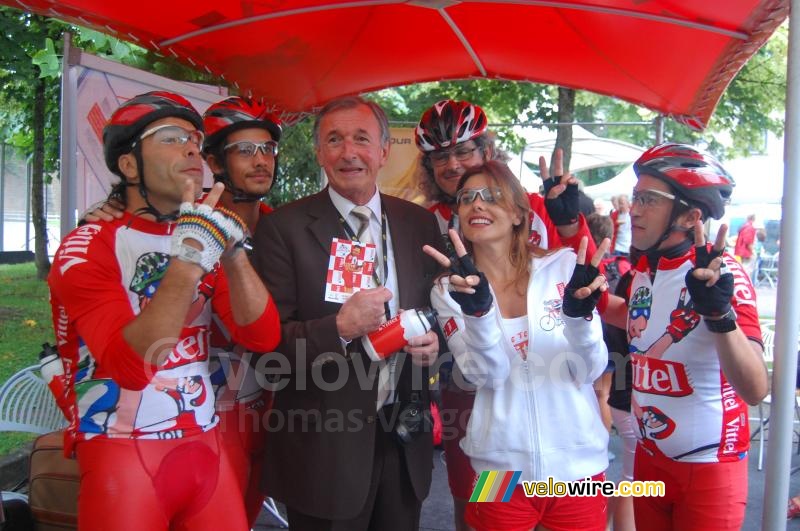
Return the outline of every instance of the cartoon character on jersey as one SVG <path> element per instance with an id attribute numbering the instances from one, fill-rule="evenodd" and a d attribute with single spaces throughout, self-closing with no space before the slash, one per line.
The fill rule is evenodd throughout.
<path id="1" fill-rule="evenodd" d="M 166 272 L 170 258 L 168 254 L 159 252 L 149 252 L 140 256 L 136 261 L 134 274 L 129 286 L 129 290 L 139 296 L 139 307 L 142 311 L 155 294 L 158 287 Z"/>
<path id="2" fill-rule="evenodd" d="M 652 302 L 652 297 L 651 290 L 645 286 L 640 286 L 636 291 L 631 299 L 629 306 L 628 333 L 629 344 L 632 338 L 637 338 L 641 337 L 643 331 L 647 328 L 647 324 L 650 317 Z"/>
<path id="3" fill-rule="evenodd" d="M 639 421 L 639 426 L 643 439 L 664 439 L 671 435 L 675 429 L 676 425 L 674 421 L 665 414 L 659 408 L 652 406 L 641 408 L 641 417 Z"/>
<path id="4" fill-rule="evenodd" d="M 136 261 L 134 274 L 129 287 L 130 291 L 138 295 L 140 311 L 144 309 L 155 294 L 166 272 L 170 259 L 169 255 L 161 252 L 149 252 L 140 256 Z M 198 285 L 197 294 L 187 313 L 186 326 L 190 325 L 202 312 L 206 303 L 213 295 L 213 271 L 203 276 Z"/>
<path id="5" fill-rule="evenodd" d="M 142 395 L 142 405 L 139 409 L 139 413 L 136 419 L 137 429 L 143 432 L 153 432 L 171 428 L 179 424 L 183 426 L 190 425 L 204 426 L 212 422 L 214 415 L 214 405 L 213 400 L 209 400 L 204 380 L 200 375 L 169 378 L 157 376 L 153 379 L 152 385 L 145 389 Z"/>
<path id="6" fill-rule="evenodd" d="M 634 366 L 634 385 L 639 391 L 647 392 L 638 381 L 642 374 L 649 374 L 646 358 L 661 359 L 669 347 L 685 338 L 700 323 L 700 316 L 694 311 L 692 301 L 687 302 L 687 290 L 684 286 L 680 291 L 676 307 L 670 314 L 670 320 L 663 334 L 643 352 L 631 344 L 632 362 Z M 676 429 L 676 423 L 656 407 L 640 407 L 636 398 L 632 396 L 631 407 L 637 419 L 642 439 L 665 439 Z M 633 338 L 641 338 L 648 325 L 652 303 L 652 295 L 650 289 L 642 285 L 635 292 L 630 304 L 628 330 L 629 341 Z"/>

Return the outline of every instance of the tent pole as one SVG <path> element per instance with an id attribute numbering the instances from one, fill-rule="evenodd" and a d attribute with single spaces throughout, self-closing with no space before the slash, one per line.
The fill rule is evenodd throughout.
<path id="1" fill-rule="evenodd" d="M 800 231 L 800 211 L 796 207 L 796 198 L 800 196 L 800 92 L 800 32 L 796 31 L 800 26 L 800 0 L 792 0 L 790 11 L 784 151 L 784 185 L 782 202 L 781 243 L 779 262 L 780 287 L 777 291 L 775 344 L 772 383 L 772 404 L 771 409 L 762 522 L 762 530 L 775 531 L 786 529 L 786 503 L 789 496 L 789 480 L 793 439 L 793 422 L 795 406 L 795 385 L 797 364 L 798 326 L 800 322 L 800 305 L 795 303 L 800 297 L 800 275 L 796 266 L 800 261 L 800 242 L 796 239 Z"/>
<path id="2" fill-rule="evenodd" d="M 661 145 L 664 141 L 664 114 L 658 114 L 654 120 L 655 124 L 655 134 L 656 140 L 655 145 Z"/>
<path id="3" fill-rule="evenodd" d="M 71 42 L 72 36 L 70 32 L 65 32 L 63 38 L 62 81 L 61 90 L 61 125 L 60 129 L 61 195 L 60 233 L 62 238 L 68 234 L 76 225 L 76 216 L 78 183 L 77 176 L 77 140 L 76 136 L 77 128 L 77 73 L 71 62 L 73 48 Z"/>

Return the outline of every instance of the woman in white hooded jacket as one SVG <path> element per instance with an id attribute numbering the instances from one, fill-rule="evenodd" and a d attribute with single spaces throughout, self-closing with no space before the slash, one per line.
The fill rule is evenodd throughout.
<path id="1" fill-rule="evenodd" d="M 608 359 L 595 306 L 606 284 L 595 266 L 610 244 L 604 240 L 589 265 L 584 265 L 586 242 L 582 242 L 578 258 L 570 248 L 547 252 L 528 243 L 528 201 L 524 190 L 506 165 L 493 160 L 466 173 L 460 181 L 456 204 L 467 248 L 454 230 L 449 232 L 458 256 L 449 258 L 427 246 L 425 250 L 453 273 L 438 280 L 430 296 L 452 355 L 465 379 L 478 388 L 471 417 L 461 446 L 477 473 L 488 470 L 522 471 L 509 503 L 468 503 L 466 521 L 476 529 L 528 530 L 540 525 L 552 530 L 605 529 L 605 497 L 525 497 L 521 481 L 579 481 L 587 478 L 602 479 L 607 466 L 608 434 L 601 421 L 592 383 L 603 371 Z"/>

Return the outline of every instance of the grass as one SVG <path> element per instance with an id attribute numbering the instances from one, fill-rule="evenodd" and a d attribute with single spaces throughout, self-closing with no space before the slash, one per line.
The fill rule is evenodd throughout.
<path id="1" fill-rule="evenodd" d="M 0 384 L 4 383 L 8 378 L 22 368 L 38 363 L 38 355 L 42 343 L 53 340 L 53 336 L 47 283 L 36 279 L 36 269 L 33 263 L 12 265 L 0 265 Z M 0 457 L 7 454 L 35 437 L 33 434 L 0 432 Z"/>

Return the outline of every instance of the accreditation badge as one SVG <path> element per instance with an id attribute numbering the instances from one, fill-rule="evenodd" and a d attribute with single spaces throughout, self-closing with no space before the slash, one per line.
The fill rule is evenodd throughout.
<path id="1" fill-rule="evenodd" d="M 330 250 L 329 263 L 326 280 L 325 301 L 344 303 L 355 293 L 363 289 L 369 289 L 377 286 L 373 277 L 376 259 L 376 246 L 372 243 L 364 243 L 352 240 L 333 238 Z"/>

